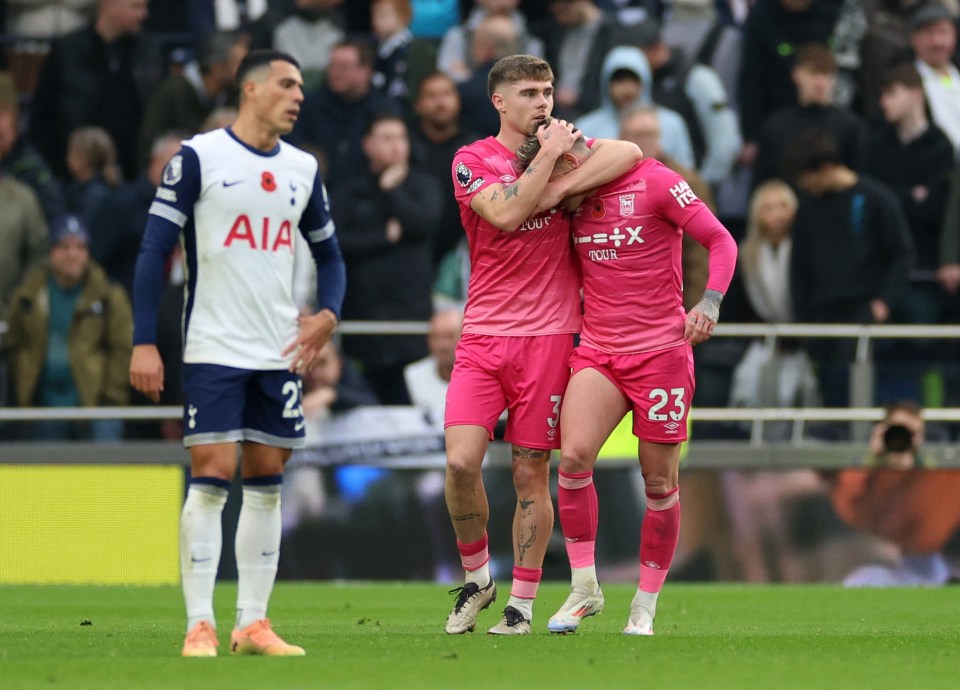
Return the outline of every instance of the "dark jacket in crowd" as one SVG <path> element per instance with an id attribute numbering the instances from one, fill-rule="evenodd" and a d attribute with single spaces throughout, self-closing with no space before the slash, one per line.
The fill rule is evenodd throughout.
<path id="1" fill-rule="evenodd" d="M 345 320 L 401 320 L 428 321 L 431 315 L 432 261 L 432 244 L 440 217 L 442 190 L 431 176 L 412 169 L 405 181 L 390 191 L 381 190 L 376 175 L 365 169 L 331 191 L 332 213 L 347 270 L 347 288 L 342 314 Z M 383 367 L 416 360 L 426 354 L 423 336 L 383 337 L 356 336 L 343 341 L 343 352 L 362 361 L 367 366 Z M 395 217 L 402 225 L 402 237 L 398 243 L 389 243 L 386 233 L 387 221 Z"/>
<path id="2" fill-rule="evenodd" d="M 137 173 L 137 140 L 145 105 L 151 92 L 163 74 L 164 64 L 159 47 L 151 38 L 143 34 L 122 37 L 107 45 L 90 25 L 55 40 L 43 64 L 31 105 L 31 138 L 55 173 L 63 180 L 67 177 L 65 154 L 69 134 L 79 126 L 94 125 L 103 127 L 112 137 L 117 147 L 119 162 L 125 176 L 131 180 Z"/>
<path id="3" fill-rule="evenodd" d="M 155 189 L 145 175 L 141 175 L 134 181 L 121 185 L 99 203 L 93 207 L 87 224 L 91 237 L 90 249 L 92 258 L 100 264 L 110 278 L 120 284 L 131 295 L 136 262 L 147 221 L 149 209 L 154 199 Z"/>
<path id="4" fill-rule="evenodd" d="M 445 142 L 435 143 L 426 139 L 417 126 L 413 125 L 410 129 L 411 165 L 421 172 L 427 173 L 434 177 L 442 190 L 440 219 L 433 243 L 433 261 L 435 267 L 450 252 L 454 250 L 461 239 L 465 237 L 455 193 L 453 179 L 450 173 L 451 162 L 458 149 L 475 141 L 479 138 L 474 132 L 462 130 Z"/>
<path id="5" fill-rule="evenodd" d="M 943 132 L 933 124 L 919 137 L 906 144 L 901 142 L 894 127 L 884 122 L 873 128 L 864 149 L 861 168 L 863 173 L 881 181 L 894 192 L 904 212 L 916 252 L 913 270 L 930 273 L 939 268 L 939 248 L 941 225 L 948 192 L 949 176 L 954 167 L 952 144 Z M 926 188 L 926 195 L 918 197 L 913 191 L 918 187 Z"/>
<path id="6" fill-rule="evenodd" d="M 755 141 L 763 122 L 776 110 L 796 102 L 796 89 L 791 77 L 794 52 L 805 43 L 828 43 L 843 0 L 814 0 L 808 8 L 801 12 L 787 12 L 779 0 L 758 0 L 751 9 L 743 28 L 742 54 L 738 93 L 742 133 L 745 141 Z"/>
<path id="7" fill-rule="evenodd" d="M 862 175 L 855 185 L 839 193 L 829 193 L 820 198 L 802 195 L 793 228 L 793 246 L 791 260 L 791 287 L 796 321 L 807 323 L 871 323 L 869 303 L 879 297 L 890 307 L 898 303 L 906 286 L 911 261 L 912 249 L 904 217 L 896 198 L 885 186 Z"/>
<path id="8" fill-rule="evenodd" d="M 784 167 L 783 153 L 789 150 L 791 142 L 798 140 L 807 132 L 816 130 L 828 133 L 833 137 L 845 165 L 854 170 L 859 170 L 863 143 L 864 127 L 861 121 L 852 111 L 834 106 L 812 105 L 802 106 L 795 104 L 780 109 L 764 122 L 757 139 L 758 151 L 754 165 L 752 182 L 754 186 L 773 178 L 788 179 L 789 173 Z"/>
<path id="9" fill-rule="evenodd" d="M 0 172 L 4 172 L 32 189 L 36 195 L 46 219 L 50 220 L 63 213 L 63 194 L 61 186 L 37 148 L 26 137 L 20 136 L 8 154 L 0 163 Z"/>
<path id="10" fill-rule="evenodd" d="M 290 140 L 300 146 L 320 148 L 326 159 L 326 179 L 333 185 L 348 179 L 365 166 L 365 160 L 361 145 L 362 136 L 367 122 L 372 116 L 383 113 L 401 115 L 397 102 L 372 87 L 359 101 L 347 102 L 322 85 L 307 95 L 302 106 L 300 117 Z"/>

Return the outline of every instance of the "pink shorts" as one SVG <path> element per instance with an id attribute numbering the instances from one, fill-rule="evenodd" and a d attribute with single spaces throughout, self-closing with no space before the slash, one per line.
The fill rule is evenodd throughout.
<path id="1" fill-rule="evenodd" d="M 609 354 L 584 346 L 576 347 L 570 361 L 573 374 L 585 368 L 595 369 L 611 381 L 631 404 L 633 413 L 633 433 L 641 440 L 662 443 L 681 442 L 687 440 L 687 418 L 695 387 L 692 346 L 685 344 L 676 347 L 637 354 Z"/>
<path id="2" fill-rule="evenodd" d="M 457 347 L 455 363 L 446 398 L 445 426 L 474 425 L 486 428 L 492 440 L 494 427 L 505 407 L 509 412 L 504 440 L 519 446 L 540 449 L 555 449 L 560 447 L 559 419 L 561 402 L 569 377 L 569 361 L 573 348 L 573 334 L 561 334 L 542 336 L 498 336 L 464 334 Z"/>

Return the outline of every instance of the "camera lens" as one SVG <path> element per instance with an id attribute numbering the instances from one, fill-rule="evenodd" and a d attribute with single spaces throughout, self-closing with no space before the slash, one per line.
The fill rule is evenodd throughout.
<path id="1" fill-rule="evenodd" d="M 887 452 L 896 452 L 901 453 L 911 450 L 913 441 L 912 433 L 908 428 L 901 425 L 894 425 L 887 428 L 883 435 L 884 447 Z"/>

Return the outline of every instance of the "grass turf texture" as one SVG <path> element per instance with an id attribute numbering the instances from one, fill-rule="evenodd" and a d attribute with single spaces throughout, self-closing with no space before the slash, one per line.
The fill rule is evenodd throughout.
<path id="1" fill-rule="evenodd" d="M 182 659 L 178 656 L 184 632 L 179 588 L 0 586 L 0 688 L 225 688 L 535 688 L 793 689 L 902 688 L 910 690 L 956 687 L 960 670 L 960 621 L 957 588 L 924 589 L 850 590 L 824 586 L 667 585 L 659 606 L 655 638 L 622 636 L 633 586 L 607 586 L 605 614 L 585 621 L 577 635 L 558 636 L 546 633 L 546 621 L 567 595 L 565 584 L 541 585 L 531 637 L 503 638 L 482 634 L 498 619 L 510 585 L 502 582 L 499 602 L 481 614 L 477 633 L 450 637 L 441 630 L 452 599 L 441 585 L 400 583 L 333 584 L 325 583 L 279 583 L 270 610 L 280 635 L 308 650 L 305 658 L 271 659 L 229 656 L 235 585 L 219 584 L 216 595 L 221 657 L 216 659 Z"/>

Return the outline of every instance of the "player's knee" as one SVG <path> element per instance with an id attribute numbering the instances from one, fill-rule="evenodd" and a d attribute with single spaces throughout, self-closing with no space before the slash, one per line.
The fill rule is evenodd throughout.
<path id="1" fill-rule="evenodd" d="M 677 488 L 678 484 L 678 477 L 672 474 L 652 472 L 644 475 L 645 491 L 649 494 L 663 494 L 671 492 Z"/>
<path id="2" fill-rule="evenodd" d="M 480 476 L 482 459 L 480 463 L 471 458 L 457 454 L 450 454 L 447 459 L 446 467 L 448 480 L 452 480 L 455 483 L 468 483 L 474 481 Z"/>
<path id="3" fill-rule="evenodd" d="M 579 474 L 592 471 L 596 458 L 582 449 L 574 447 L 563 448 L 561 452 L 560 470 L 567 474 Z"/>

